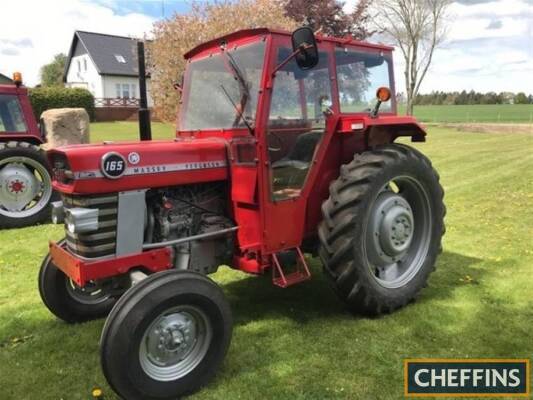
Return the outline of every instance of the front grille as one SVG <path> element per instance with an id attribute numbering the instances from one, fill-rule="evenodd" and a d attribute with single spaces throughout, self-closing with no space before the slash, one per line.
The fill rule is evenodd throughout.
<path id="1" fill-rule="evenodd" d="M 72 233 L 65 227 L 67 248 L 74 254 L 87 258 L 101 257 L 114 254 L 116 247 L 116 236 L 118 204 L 118 194 L 108 194 L 93 196 L 86 196 L 68 195 L 62 194 L 63 206 L 67 208 L 79 207 L 99 210 L 98 219 L 98 230 L 93 232 L 85 233 Z"/>

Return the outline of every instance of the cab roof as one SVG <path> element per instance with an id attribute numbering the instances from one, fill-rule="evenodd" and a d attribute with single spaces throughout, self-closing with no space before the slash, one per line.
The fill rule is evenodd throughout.
<path id="1" fill-rule="evenodd" d="M 228 42 L 256 36 L 272 34 L 281 35 L 290 37 L 292 33 L 288 31 L 265 28 L 256 28 L 252 29 L 245 29 L 236 31 L 226 35 L 221 36 L 203 43 L 190 50 L 184 55 L 185 59 L 191 58 L 205 50 L 219 45 L 222 40 L 224 40 Z M 386 45 L 369 43 L 369 42 L 355 40 L 349 37 L 343 38 L 332 37 L 328 36 L 316 35 L 317 41 L 326 41 L 335 43 L 339 45 L 350 45 L 392 52 L 394 48 Z"/>

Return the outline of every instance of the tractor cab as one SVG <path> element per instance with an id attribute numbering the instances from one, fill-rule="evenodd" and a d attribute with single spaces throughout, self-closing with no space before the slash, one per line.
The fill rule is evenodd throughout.
<path id="1" fill-rule="evenodd" d="M 34 117 L 26 88 L 22 87 L 22 76 L 18 73 L 13 73 L 13 84 L 0 84 L 0 141 L 4 141 L 10 139 L 22 139 L 27 140 L 32 143 L 39 144 L 43 142 L 39 129 Z"/>
<path id="2" fill-rule="evenodd" d="M 320 204 L 327 196 L 329 181 L 335 177 L 336 172 L 319 173 L 319 165 L 336 166 L 351 159 L 354 151 L 363 151 L 371 144 L 389 142 L 401 135 L 424 135 L 422 129 L 410 118 L 396 116 L 396 108 L 391 47 L 329 37 L 315 37 L 309 28 L 302 28 L 292 33 L 263 29 L 241 31 L 204 43 L 186 54 L 187 64 L 183 82 L 181 104 L 177 130 L 177 138 L 197 138 L 218 137 L 230 141 L 230 163 L 233 179 L 232 192 L 236 216 L 245 215 L 239 224 L 250 229 L 241 229 L 240 240 L 247 246 L 261 242 L 266 252 L 293 248 L 300 245 L 303 237 L 316 236 L 316 227 L 321 217 Z M 388 93 L 387 101 L 376 100 L 376 93 L 379 88 Z M 289 215 L 295 221 L 288 229 L 279 230 Z M 378 127 L 384 125 L 389 126 L 386 133 Z M 347 135 L 333 135 L 342 131 Z"/>

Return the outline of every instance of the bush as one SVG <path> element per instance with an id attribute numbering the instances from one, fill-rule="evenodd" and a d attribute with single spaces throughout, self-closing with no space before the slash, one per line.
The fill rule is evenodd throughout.
<path id="1" fill-rule="evenodd" d="M 46 87 L 48 88 L 38 88 L 30 89 L 29 96 L 35 116 L 39 119 L 41 114 L 48 109 L 59 108 L 84 108 L 87 112 L 91 120 L 94 120 L 94 97 L 88 90 L 79 88 Z"/>

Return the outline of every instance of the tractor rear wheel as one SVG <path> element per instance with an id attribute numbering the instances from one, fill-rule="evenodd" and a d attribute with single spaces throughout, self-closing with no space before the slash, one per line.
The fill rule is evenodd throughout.
<path id="1" fill-rule="evenodd" d="M 0 228 L 16 228 L 35 224 L 44 220 L 50 216 L 50 209 L 49 204 L 53 195 L 51 175 L 47 160 L 44 151 L 37 146 L 26 142 L 11 141 L 6 143 L 0 143 Z"/>
<path id="2" fill-rule="evenodd" d="M 38 281 L 40 295 L 43 302 L 50 311 L 57 317 L 67 322 L 72 323 L 82 322 L 106 316 L 111 310 L 116 301 L 116 297 L 109 295 L 110 287 L 101 283 L 95 282 L 88 283 L 84 288 L 80 287 L 55 266 L 48 253 L 41 265 Z M 59 245 L 65 241 L 60 241 Z"/>
<path id="3" fill-rule="evenodd" d="M 104 326 L 100 342 L 101 363 L 104 374 L 111 387 L 124 399 L 175 399 L 197 390 L 211 380 L 220 366 L 229 347 L 232 333 L 232 320 L 230 308 L 221 289 L 209 278 L 196 272 L 180 270 L 171 270 L 152 275 L 131 288 L 117 303 L 108 317 Z"/>
<path id="4" fill-rule="evenodd" d="M 390 312 L 405 305 L 416 298 L 421 289 L 426 286 L 429 275 L 433 271 L 437 256 L 441 249 L 441 240 L 444 230 L 444 217 L 443 190 L 439 183 L 439 177 L 428 159 L 418 151 L 408 146 L 397 144 L 388 144 L 355 156 L 353 161 L 341 167 L 340 177 L 330 185 L 330 198 L 323 203 L 323 220 L 319 226 L 320 254 L 326 275 L 330 278 L 337 293 L 352 312 L 370 315 L 377 315 Z"/>

